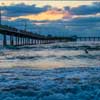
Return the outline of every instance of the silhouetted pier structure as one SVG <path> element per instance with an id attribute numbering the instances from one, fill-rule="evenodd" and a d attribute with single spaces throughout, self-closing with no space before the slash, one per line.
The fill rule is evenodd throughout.
<path id="1" fill-rule="evenodd" d="M 10 40 L 10 44 L 9 45 L 13 46 L 20 46 L 29 45 L 40 44 L 44 44 L 51 43 L 60 42 L 73 41 L 73 38 L 69 37 L 58 37 L 46 36 L 30 32 L 23 30 L 21 30 L 14 28 L 4 25 L 1 25 L 0 28 L 0 34 L 4 35 L 3 36 L 3 46 L 5 46 L 9 44 L 7 42 L 8 38 L 6 37 L 9 36 L 10 37 L 9 42 Z"/>
<path id="2" fill-rule="evenodd" d="M 100 41 L 100 37 L 76 37 L 76 40 L 79 41 Z"/>

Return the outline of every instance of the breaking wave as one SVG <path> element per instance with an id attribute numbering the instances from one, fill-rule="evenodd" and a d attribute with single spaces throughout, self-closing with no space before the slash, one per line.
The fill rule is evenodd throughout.
<path id="1" fill-rule="evenodd" d="M 40 69 L 26 68 L 19 68 L 1 69 L 0 72 L 0 100 L 89 100 L 87 99 L 99 100 L 100 94 L 100 72 L 100 68 L 97 67 L 93 68 L 94 67 L 90 68 L 86 67 L 88 68 L 59 68 L 44 70 Z"/>
<path id="2" fill-rule="evenodd" d="M 13 48 L 6 48 L 0 47 L 0 96 L 0 100 L 100 100 L 100 49 L 100 44 L 98 43 L 61 43 L 57 44 L 54 44 L 38 45 Z M 84 49 L 88 49 L 88 54 L 85 53 Z"/>

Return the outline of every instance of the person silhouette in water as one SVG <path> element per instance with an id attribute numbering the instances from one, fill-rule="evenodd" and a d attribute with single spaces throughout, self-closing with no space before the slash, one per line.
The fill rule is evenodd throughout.
<path id="1" fill-rule="evenodd" d="M 89 54 L 88 49 L 85 49 L 85 53 L 88 54 L 88 52 Z"/>

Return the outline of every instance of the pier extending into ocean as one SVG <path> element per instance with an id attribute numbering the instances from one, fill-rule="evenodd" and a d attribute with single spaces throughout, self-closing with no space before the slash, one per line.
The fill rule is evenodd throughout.
<path id="1" fill-rule="evenodd" d="M 47 36 L 38 34 L 36 33 L 29 32 L 24 30 L 20 30 L 12 27 L 10 27 L 6 25 L 0 25 L 0 34 L 4 35 L 3 36 L 3 43 L 2 41 L 3 45 L 3 46 L 7 46 L 8 45 L 7 40 L 8 39 L 7 36 L 11 37 L 9 39 L 11 47 L 12 46 L 18 46 L 29 45 L 44 44 L 53 43 L 58 42 L 62 42 L 73 41 L 75 40 L 71 37 L 54 37 L 50 35 Z"/>
<path id="2" fill-rule="evenodd" d="M 100 37 L 79 37 L 75 36 L 69 37 L 62 37 L 54 36 L 56 37 L 49 35 L 47 36 L 31 32 L 23 30 L 20 30 L 16 28 L 5 25 L 0 25 L 0 34 L 4 35 L 3 36 L 3 41 L 2 39 L 3 46 L 7 46 L 8 45 L 8 41 L 7 43 L 8 39 L 7 36 L 11 37 L 9 39 L 10 42 L 9 45 L 14 46 L 18 46 L 31 45 L 42 44 L 46 44 L 58 42 L 62 42 L 75 41 L 100 41 Z"/>
<path id="3" fill-rule="evenodd" d="M 77 41 L 100 41 L 100 37 L 94 37 L 90 36 L 92 37 L 76 37 Z"/>

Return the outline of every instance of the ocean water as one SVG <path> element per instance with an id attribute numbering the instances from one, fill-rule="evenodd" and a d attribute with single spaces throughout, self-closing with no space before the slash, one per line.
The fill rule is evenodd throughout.
<path id="1" fill-rule="evenodd" d="M 30 46 L 26 46 L 14 48 L 3 48 L 1 45 L 0 54 L 0 100 L 100 100 L 100 42 L 70 42 L 68 43 L 61 43 L 49 44 L 45 44 Z M 89 53 L 87 54 L 85 53 L 84 49 L 88 49 Z"/>

